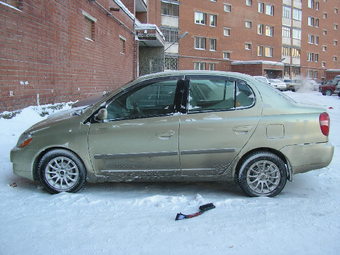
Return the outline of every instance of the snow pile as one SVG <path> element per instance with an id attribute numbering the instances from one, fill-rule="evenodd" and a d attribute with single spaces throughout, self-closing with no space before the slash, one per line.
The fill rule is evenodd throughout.
<path id="1" fill-rule="evenodd" d="M 0 173 L 0 254 L 92 254 L 225 254 L 338 254 L 340 249 L 339 237 L 340 233 L 340 184 L 339 153 L 340 139 L 337 135 L 340 125 L 340 99 L 336 96 L 326 97 L 317 92 L 303 93 L 284 92 L 297 101 L 322 105 L 327 108 L 331 118 L 331 131 L 330 138 L 335 146 L 335 154 L 331 165 L 326 168 L 294 176 L 294 183 L 289 182 L 281 194 L 274 198 L 247 198 L 235 184 L 207 183 L 124 183 L 86 184 L 84 189 L 76 194 L 63 193 L 51 195 L 44 191 L 39 184 L 13 175 L 8 153 L 22 132 L 34 123 L 43 119 L 33 108 L 27 108 L 10 120 L 0 118 L 0 162 L 2 167 Z M 198 211 L 199 205 L 213 202 L 216 208 L 198 217 L 175 222 L 176 213 L 190 214 Z"/>

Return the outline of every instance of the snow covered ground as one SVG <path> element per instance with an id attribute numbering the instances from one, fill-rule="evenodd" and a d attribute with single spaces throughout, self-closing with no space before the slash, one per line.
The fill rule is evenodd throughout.
<path id="1" fill-rule="evenodd" d="M 340 139 L 337 135 L 340 125 L 340 99 L 336 96 L 326 97 L 317 92 L 303 93 L 284 92 L 296 100 L 326 106 L 331 117 L 331 131 L 330 138 L 335 147 L 335 155 L 329 167 L 294 176 L 294 182 L 289 182 L 281 194 L 273 198 L 251 198 L 244 196 L 239 187 L 233 184 L 201 183 L 158 183 L 86 184 L 84 189 L 75 194 L 64 193 L 51 195 L 44 191 L 39 184 L 13 175 L 9 156 L 9 152 L 22 132 L 31 125 L 42 119 L 32 107 L 24 109 L 22 113 L 11 119 L 0 119 L 0 255 L 19 254 L 116 254 L 177 254 L 306 254 L 340 254 L 340 186 L 339 151 Z M 188 214 L 197 212 L 200 205 L 212 202 L 217 207 L 198 217 L 180 221 L 173 220 L 178 212 Z"/>

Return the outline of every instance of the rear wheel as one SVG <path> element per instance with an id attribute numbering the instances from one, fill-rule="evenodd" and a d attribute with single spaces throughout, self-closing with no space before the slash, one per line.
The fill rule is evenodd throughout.
<path id="1" fill-rule="evenodd" d="M 76 192 L 80 190 L 83 186 L 85 182 L 86 177 L 86 173 L 85 168 L 83 164 L 76 155 L 69 151 L 60 149 L 50 151 L 43 156 L 39 163 L 38 170 L 38 176 L 39 180 L 44 188 L 49 192 L 53 194 L 61 192 Z"/>
<path id="2" fill-rule="evenodd" d="M 323 95 L 330 96 L 332 95 L 332 91 L 329 89 L 328 89 L 324 91 Z"/>
<path id="3" fill-rule="evenodd" d="M 243 162 L 241 166 L 239 171 L 238 178 L 239 184 L 242 190 L 248 195 L 254 197 L 272 197 L 278 195 L 282 191 L 286 184 L 287 178 L 287 174 L 286 167 L 284 163 L 279 157 L 274 154 L 267 152 L 256 152 L 249 155 Z"/>

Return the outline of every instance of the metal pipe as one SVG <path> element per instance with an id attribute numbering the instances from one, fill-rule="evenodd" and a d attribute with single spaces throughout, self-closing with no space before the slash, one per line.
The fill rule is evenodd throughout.
<path id="1" fill-rule="evenodd" d="M 126 29 L 132 34 L 134 34 L 136 33 L 129 28 L 122 22 L 114 16 L 113 16 L 111 12 L 108 11 L 108 10 L 95 0 L 88 0 L 89 2 L 93 2 L 95 3 L 106 12 L 107 15 L 111 17 L 119 23 L 119 25 L 123 26 Z"/>

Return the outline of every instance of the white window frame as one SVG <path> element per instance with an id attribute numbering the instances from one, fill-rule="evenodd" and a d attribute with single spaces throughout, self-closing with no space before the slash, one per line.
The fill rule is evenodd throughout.
<path id="1" fill-rule="evenodd" d="M 210 26 L 212 27 L 216 27 L 217 25 L 217 15 L 213 14 L 210 14 Z"/>
<path id="2" fill-rule="evenodd" d="M 217 39 L 211 38 L 209 38 L 209 51 L 216 51 L 217 41 Z"/>
<path id="3" fill-rule="evenodd" d="M 207 22 L 206 18 L 207 14 L 203 12 L 199 12 L 195 11 L 194 19 L 195 24 L 202 25 L 206 25 Z"/>
<path id="4" fill-rule="evenodd" d="M 196 36 L 194 40 L 194 49 L 199 50 L 206 50 L 206 37 L 202 37 Z M 196 47 L 196 46 L 198 42 L 198 47 Z"/>
<path id="5" fill-rule="evenodd" d="M 245 50 L 251 50 L 252 45 L 250 44 L 252 43 L 245 43 Z"/>
<path id="6" fill-rule="evenodd" d="M 271 57 L 272 59 L 273 55 L 273 47 L 266 46 L 265 45 L 264 50 L 265 57 Z"/>
<path id="7" fill-rule="evenodd" d="M 224 51 L 223 54 L 223 59 L 228 59 L 229 61 L 230 57 L 231 52 L 229 51 Z"/>
<path id="8" fill-rule="evenodd" d="M 268 4 L 266 4 L 266 15 L 274 16 L 274 5 Z"/>
<path id="9" fill-rule="evenodd" d="M 289 38 L 291 38 L 291 28 L 289 27 L 282 27 L 282 37 Z"/>
<path id="10" fill-rule="evenodd" d="M 262 45 L 258 45 L 257 48 L 257 56 L 263 56 L 264 52 L 264 46 Z"/>
<path id="11" fill-rule="evenodd" d="M 292 8 L 288 6 L 283 6 L 283 12 L 282 14 L 283 18 L 291 19 L 292 15 Z"/>
<path id="12" fill-rule="evenodd" d="M 246 20 L 245 23 L 245 27 L 249 29 L 253 28 L 252 27 L 252 21 Z"/>
<path id="13" fill-rule="evenodd" d="M 246 5 L 248 6 L 252 6 L 252 0 L 246 0 Z"/>
<path id="14" fill-rule="evenodd" d="M 275 27 L 266 25 L 266 36 L 271 37 L 275 36 L 274 35 L 274 28 Z"/>
<path id="15" fill-rule="evenodd" d="M 258 12 L 260 13 L 264 13 L 264 3 L 263 2 L 259 2 L 258 5 Z"/>
<path id="16" fill-rule="evenodd" d="M 223 35 L 226 36 L 230 36 L 231 34 L 231 28 L 228 28 L 224 27 L 223 30 Z"/>
<path id="17" fill-rule="evenodd" d="M 194 70 L 205 70 L 205 68 L 206 62 L 194 62 Z"/>
<path id="18" fill-rule="evenodd" d="M 262 24 L 258 24 L 257 29 L 257 34 L 259 35 L 263 35 L 263 31 L 264 25 Z"/>
<path id="19" fill-rule="evenodd" d="M 224 4 L 224 12 L 231 13 L 231 11 L 232 5 L 230 4 Z"/>
<path id="20" fill-rule="evenodd" d="M 302 10 L 294 8 L 293 9 L 293 19 L 295 20 L 302 21 Z"/>
<path id="21" fill-rule="evenodd" d="M 314 35 L 312 35 L 308 34 L 308 44 L 314 44 L 315 40 L 313 39 L 315 38 Z"/>

